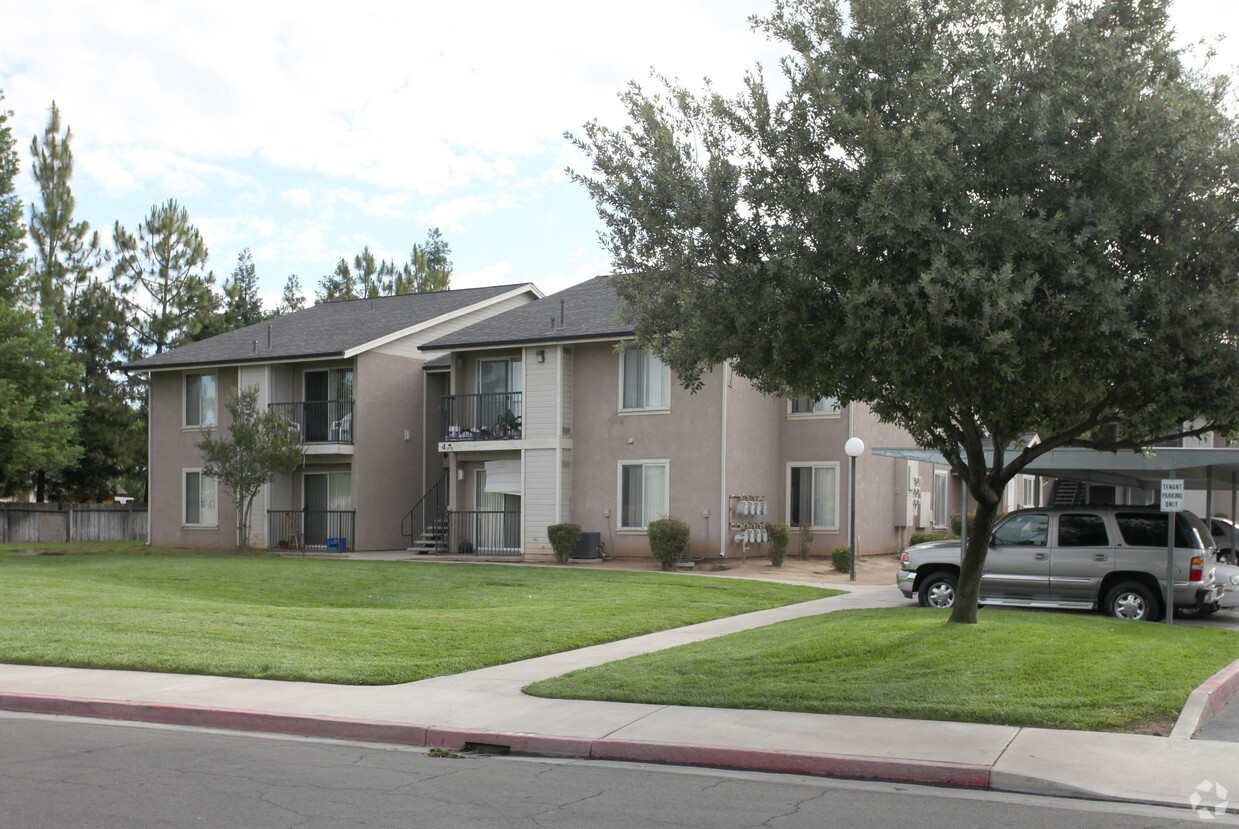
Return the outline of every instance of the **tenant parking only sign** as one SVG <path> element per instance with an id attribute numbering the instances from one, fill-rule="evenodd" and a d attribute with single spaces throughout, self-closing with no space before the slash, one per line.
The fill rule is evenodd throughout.
<path id="1" fill-rule="evenodd" d="M 1178 512 L 1183 510 L 1184 484 L 1183 479 L 1166 479 L 1161 482 L 1161 510 L 1165 512 Z"/>

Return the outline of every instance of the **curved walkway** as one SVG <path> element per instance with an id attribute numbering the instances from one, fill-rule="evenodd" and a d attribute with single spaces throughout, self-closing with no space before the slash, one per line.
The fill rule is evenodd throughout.
<path id="1" fill-rule="evenodd" d="M 1239 792 L 1239 754 L 1234 743 L 945 722 L 547 699 L 526 696 L 519 691 L 527 683 L 580 668 L 785 620 L 850 608 L 904 605 L 906 601 L 890 586 L 850 585 L 846 595 L 742 615 L 550 656 L 396 686 L 366 687 L 199 676 L 0 665 L 0 709 L 457 748 L 470 744 L 500 745 L 515 751 L 558 756 L 676 763 L 1123 800 L 1187 807 L 1193 793 L 1209 808 L 1220 806 L 1200 786 L 1207 784 Z"/>

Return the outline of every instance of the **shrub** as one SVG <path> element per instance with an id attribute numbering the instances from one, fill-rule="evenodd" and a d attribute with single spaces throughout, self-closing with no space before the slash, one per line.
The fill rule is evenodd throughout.
<path id="1" fill-rule="evenodd" d="M 958 535 L 950 535 L 939 533 L 934 533 L 918 532 L 911 535 L 909 541 L 908 546 L 912 546 L 918 544 L 927 542 L 945 540 L 954 538 L 959 539 Z"/>
<path id="2" fill-rule="evenodd" d="M 784 523 L 771 523 L 767 525 L 770 542 L 769 556 L 773 566 L 780 567 L 785 560 L 790 540 L 790 528 Z"/>
<path id="3" fill-rule="evenodd" d="M 652 555 L 663 570 L 672 570 L 689 547 L 690 528 L 687 523 L 675 518 L 665 518 L 650 522 L 647 528 L 647 533 Z"/>
<path id="4" fill-rule="evenodd" d="M 582 531 L 580 525 L 572 523 L 563 523 L 548 526 L 547 531 L 548 538 L 554 551 L 557 562 L 563 564 L 568 562 L 572 549 L 579 539 Z"/>
<path id="5" fill-rule="evenodd" d="M 832 551 L 832 563 L 835 569 L 840 572 L 850 572 L 851 566 L 851 548 L 848 546 L 835 546 Z"/>
<path id="6" fill-rule="evenodd" d="M 800 557 L 803 561 L 808 559 L 810 550 L 814 535 L 811 525 L 807 523 L 799 525 L 800 533 Z"/>
<path id="7" fill-rule="evenodd" d="M 960 514 L 952 514 L 951 521 L 952 532 L 955 537 L 961 536 L 961 518 Z M 995 523 L 1007 514 L 1000 511 L 995 514 Z M 975 512 L 968 514 L 969 526 L 975 521 Z"/>

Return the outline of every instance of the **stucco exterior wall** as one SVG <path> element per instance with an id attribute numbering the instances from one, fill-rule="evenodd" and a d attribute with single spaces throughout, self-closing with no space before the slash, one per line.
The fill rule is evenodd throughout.
<path id="1" fill-rule="evenodd" d="M 354 454 L 351 461 L 353 506 L 356 511 L 356 550 L 401 549 L 408 543 L 400 534 L 400 521 L 421 495 L 422 451 L 420 412 L 424 411 L 421 362 L 407 357 L 367 351 L 356 358 L 354 432 Z"/>
<path id="2" fill-rule="evenodd" d="M 712 511 L 718 518 L 710 522 L 715 538 L 710 554 L 719 555 L 719 543 L 728 558 L 766 555 L 766 545 L 748 545 L 747 549 L 735 540 L 737 529 L 748 523 L 769 523 L 786 521 L 782 473 L 783 468 L 781 430 L 785 400 L 760 394 L 747 379 L 734 374 L 723 366 L 713 372 L 719 376 L 722 397 L 726 400 L 726 455 L 725 486 L 721 487 L 719 505 Z M 768 511 L 761 515 L 740 514 L 738 509 L 741 494 L 752 500 L 765 499 Z M 721 432 L 712 438 L 718 452 L 722 452 L 722 436 Z M 710 441 L 710 437 L 703 435 L 700 439 Z"/>
<path id="3" fill-rule="evenodd" d="M 644 530 L 619 528 L 621 462 L 666 461 L 669 514 L 687 522 L 691 527 L 690 549 L 695 558 L 707 554 L 705 509 L 715 516 L 718 510 L 721 468 L 720 436 L 722 416 L 722 381 L 718 371 L 706 377 L 704 387 L 695 395 L 683 390 L 672 377 L 668 412 L 621 413 L 620 357 L 613 343 L 582 343 L 574 346 L 572 381 L 572 485 L 571 520 L 585 531 L 600 531 L 608 548 L 618 556 L 649 557 L 648 539 Z M 717 520 L 712 518 L 711 533 L 715 544 L 718 539 Z"/>
<path id="4" fill-rule="evenodd" d="M 197 548 L 231 548 L 236 546 L 236 512 L 232 505 L 231 493 L 217 486 L 217 521 L 214 526 L 190 527 L 183 525 L 184 470 L 202 468 L 201 454 L 194 444 L 202 439 L 203 429 L 184 426 L 184 371 L 152 372 L 150 394 L 150 430 L 149 501 L 151 521 L 150 544 L 154 546 L 173 546 Z M 237 371 L 234 367 L 211 371 L 217 377 L 217 429 L 227 429 L 231 422 L 223 403 L 237 391 Z"/>

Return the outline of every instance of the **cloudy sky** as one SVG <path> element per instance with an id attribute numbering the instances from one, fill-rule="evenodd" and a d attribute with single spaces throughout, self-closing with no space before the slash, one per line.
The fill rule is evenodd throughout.
<path id="1" fill-rule="evenodd" d="M 748 27 L 747 15 L 766 12 L 766 0 L 628 0 L 621 4 L 535 0 L 529 4 L 480 0 L 468 3 L 390 2 L 182 2 L 142 0 L 10 4 L 0 35 L 0 88 L 26 165 L 30 138 L 43 130 L 53 98 L 74 134 L 76 214 L 106 234 L 115 220 L 133 231 L 153 205 L 175 197 L 204 235 L 217 279 L 229 275 L 242 248 L 252 249 L 264 295 L 277 298 L 287 276 L 295 272 L 308 295 L 341 256 L 350 258 L 368 244 L 378 257 L 405 261 L 411 246 L 437 225 L 453 249 L 454 287 L 531 281 L 548 293 L 610 269 L 597 240 L 598 218 L 582 189 L 566 180 L 565 166 L 583 166 L 562 136 L 591 119 L 622 123 L 616 95 L 629 80 L 645 81 L 652 66 L 697 88 L 706 75 L 723 91 L 737 90 L 745 69 L 761 62 L 773 75 L 779 51 Z M 1220 52 L 1223 68 L 1239 65 L 1239 1 L 1177 0 L 1173 21 L 1184 40 L 1233 33 Z M 36 191 L 27 174 L 18 184 L 27 204 Z"/>

